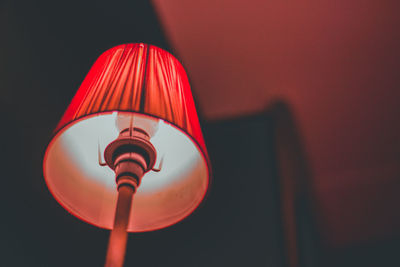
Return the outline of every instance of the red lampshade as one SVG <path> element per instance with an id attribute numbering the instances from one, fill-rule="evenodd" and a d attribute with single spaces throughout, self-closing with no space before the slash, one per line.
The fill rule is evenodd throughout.
<path id="1" fill-rule="evenodd" d="M 210 173 L 208 157 L 186 73 L 180 63 L 169 53 L 154 46 L 143 44 L 128 44 L 115 47 L 102 54 L 95 63 L 86 77 L 63 116 L 47 149 L 44 161 L 44 176 L 50 190 L 59 203 L 74 215 L 94 225 L 108 229 L 112 229 L 117 196 L 115 174 L 112 169 L 104 165 L 104 151 L 107 145 L 117 138 L 121 131 L 127 128 L 140 129 L 148 134 L 157 154 L 154 169 L 144 175 L 133 200 L 131 216 L 127 230 L 133 232 L 154 230 L 174 224 L 190 214 L 200 203 L 204 197 L 208 187 Z"/>

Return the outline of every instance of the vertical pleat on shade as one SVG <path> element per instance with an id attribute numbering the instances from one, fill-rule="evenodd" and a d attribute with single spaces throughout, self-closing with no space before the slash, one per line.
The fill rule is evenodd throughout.
<path id="1" fill-rule="evenodd" d="M 117 138 L 122 130 L 135 127 L 143 130 L 149 135 L 157 153 L 155 169 L 146 173 L 142 179 L 133 199 L 130 222 L 126 230 L 136 232 L 156 230 L 173 224 L 183 219 L 196 209 L 203 199 L 208 189 L 210 177 L 210 165 L 188 79 L 182 65 L 169 53 L 155 46 L 144 44 L 125 44 L 110 49 L 102 54 L 93 65 L 56 128 L 55 133 L 47 148 L 43 164 L 44 175 L 48 188 L 59 203 L 75 216 L 89 223 L 108 229 L 112 229 L 117 195 L 115 174 L 109 167 L 102 163 L 105 147 Z"/>
<path id="2" fill-rule="evenodd" d="M 202 149 L 203 153 L 207 153 L 190 87 L 186 73 L 179 61 L 169 53 L 153 45 L 141 44 L 126 44 L 114 47 L 103 53 L 97 60 L 86 77 L 58 125 L 56 131 L 72 121 L 88 115 L 106 111 L 132 111 L 151 115 L 165 120 L 179 127 L 196 140 Z"/>

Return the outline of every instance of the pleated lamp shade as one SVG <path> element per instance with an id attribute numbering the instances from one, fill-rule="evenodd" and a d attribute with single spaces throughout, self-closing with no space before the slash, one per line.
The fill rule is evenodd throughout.
<path id="1" fill-rule="evenodd" d="M 189 215 L 201 202 L 206 194 L 210 177 L 209 161 L 188 80 L 182 65 L 169 53 L 155 46 L 144 44 L 128 44 L 115 47 L 103 53 L 97 60 L 86 77 L 63 116 L 47 149 L 44 160 L 44 174 L 47 185 L 56 200 L 72 214 L 87 222 L 103 228 L 112 229 L 117 196 L 115 174 L 111 168 L 105 165 L 104 150 L 125 129 L 133 127 L 147 133 L 157 153 L 153 170 L 144 175 L 133 200 L 131 216 L 127 230 L 131 232 L 149 231 L 162 228 L 174 224 Z"/>

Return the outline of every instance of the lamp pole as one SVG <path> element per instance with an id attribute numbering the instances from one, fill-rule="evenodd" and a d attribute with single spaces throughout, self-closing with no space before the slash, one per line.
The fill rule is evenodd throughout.
<path id="1" fill-rule="evenodd" d="M 113 228 L 110 234 L 107 252 L 106 259 L 105 267 L 121 267 L 123 266 L 126 248 L 128 235 L 127 228 L 129 222 L 130 212 L 132 204 L 133 196 L 135 192 L 135 188 L 130 185 L 124 184 L 118 188 L 118 197 L 115 215 Z"/>
<path id="2" fill-rule="evenodd" d="M 110 234 L 109 242 L 107 251 L 105 267 L 123 267 L 128 235 L 127 228 L 128 228 L 133 199 L 134 194 L 140 184 L 141 180 L 145 173 L 153 168 L 156 156 L 156 150 L 150 142 L 147 133 L 140 129 L 130 127 L 121 131 L 117 139 L 110 143 L 106 148 L 104 152 L 106 163 L 115 171 L 118 195 L 113 228 Z"/>

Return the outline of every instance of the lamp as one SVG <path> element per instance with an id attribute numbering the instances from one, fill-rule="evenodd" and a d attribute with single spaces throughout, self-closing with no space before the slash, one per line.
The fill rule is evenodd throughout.
<path id="1" fill-rule="evenodd" d="M 207 153 L 186 73 L 180 63 L 169 53 L 155 46 L 144 44 L 127 44 L 112 48 L 102 54 L 93 65 L 56 128 L 55 133 L 46 150 L 43 166 L 45 180 L 50 191 L 57 201 L 72 214 L 89 223 L 102 228 L 112 229 L 106 259 L 106 266 L 122 266 L 126 247 L 127 232 L 145 232 L 167 227 L 180 221 L 190 214 L 202 202 L 208 187 L 210 176 L 210 167 Z"/>

